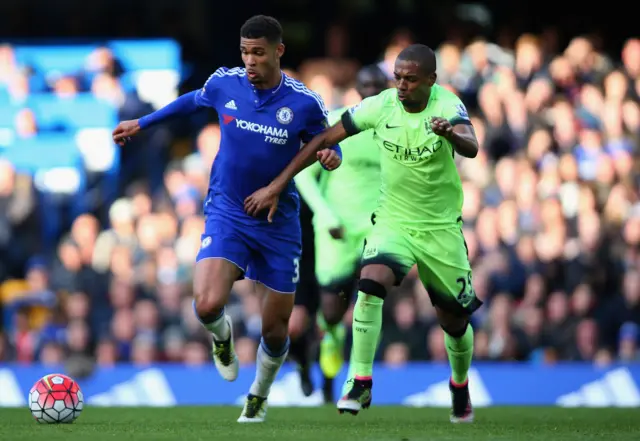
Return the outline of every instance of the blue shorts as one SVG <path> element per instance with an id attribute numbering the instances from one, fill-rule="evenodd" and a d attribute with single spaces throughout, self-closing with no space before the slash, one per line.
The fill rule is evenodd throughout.
<path id="1" fill-rule="evenodd" d="M 299 265 L 301 254 L 301 243 L 300 226 L 298 218 L 286 225 L 277 227 L 272 225 L 249 226 L 238 223 L 234 223 L 232 219 L 208 216 L 205 223 L 205 230 L 201 238 L 201 246 L 196 258 L 196 262 L 204 259 L 219 258 L 227 260 L 235 264 L 243 273 L 242 278 L 247 278 L 261 283 L 271 290 L 284 293 L 295 293 L 296 287 L 299 280 Z"/>

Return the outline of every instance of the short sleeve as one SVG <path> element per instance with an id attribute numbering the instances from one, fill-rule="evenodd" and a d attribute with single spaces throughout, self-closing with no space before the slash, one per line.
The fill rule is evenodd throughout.
<path id="1" fill-rule="evenodd" d="M 379 96 L 374 96 L 365 99 L 355 106 L 346 111 L 343 115 L 342 120 L 346 130 L 349 135 L 353 135 L 358 133 L 375 127 L 379 119 L 381 106 Z"/>
<path id="2" fill-rule="evenodd" d="M 443 109 L 443 117 L 449 121 L 452 126 L 461 125 L 459 124 L 467 125 L 471 125 L 471 121 L 470 119 L 465 105 L 456 97 L 448 100 Z"/>
<path id="3" fill-rule="evenodd" d="M 309 91 L 310 103 L 308 107 L 307 119 L 305 125 L 300 134 L 300 139 L 305 143 L 309 142 L 313 137 L 322 132 L 328 127 L 327 116 L 328 116 L 328 112 L 321 97 L 316 92 Z"/>
<path id="4" fill-rule="evenodd" d="M 346 108 L 342 108 L 340 109 L 334 110 L 330 112 L 329 113 L 327 117 L 328 125 L 330 126 L 335 124 L 340 121 L 341 117 L 345 110 L 347 110 Z"/>
<path id="5" fill-rule="evenodd" d="M 196 92 L 194 99 L 196 104 L 200 107 L 204 107 L 215 108 L 215 104 L 217 100 L 218 91 L 221 87 L 222 80 L 227 74 L 228 68 L 224 67 L 220 67 L 209 77 L 202 88 Z"/>

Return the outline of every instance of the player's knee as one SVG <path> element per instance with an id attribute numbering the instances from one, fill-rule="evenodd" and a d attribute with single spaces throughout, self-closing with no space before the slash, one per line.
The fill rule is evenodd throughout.
<path id="1" fill-rule="evenodd" d="M 363 293 L 377 297 L 384 300 L 387 294 L 387 290 L 385 286 L 377 281 L 370 279 L 365 278 L 360 280 L 358 284 L 359 291 Z"/>
<path id="2" fill-rule="evenodd" d="M 445 333 L 454 338 L 461 338 L 466 332 L 467 328 L 469 325 L 469 320 L 466 318 L 458 318 L 446 323 L 440 323 L 441 327 Z"/>
<path id="3" fill-rule="evenodd" d="M 226 295 L 213 287 L 206 287 L 206 286 L 194 291 L 195 302 L 196 310 L 201 317 L 207 315 L 219 313 L 226 306 Z"/>
<path id="4" fill-rule="evenodd" d="M 337 324 L 342 320 L 348 304 L 341 296 L 331 293 L 332 294 L 327 293 L 322 295 L 321 300 L 321 308 L 324 320 L 329 326 L 333 326 Z"/>
<path id="5" fill-rule="evenodd" d="M 309 323 L 308 315 L 305 308 L 300 306 L 296 306 L 293 310 L 290 318 L 288 324 L 288 333 L 292 339 L 296 339 L 303 335 L 306 331 L 308 327 Z"/>
<path id="6" fill-rule="evenodd" d="M 302 335 L 303 335 L 306 329 L 306 326 L 302 323 L 294 321 L 290 321 L 288 327 L 288 333 L 293 340 L 297 339 L 298 338 Z"/>
<path id="7" fill-rule="evenodd" d="M 390 290 L 396 282 L 397 276 L 392 268 L 385 264 L 367 264 L 360 270 L 360 281 L 367 280 L 375 281 L 385 287 L 385 291 Z"/>
<path id="8" fill-rule="evenodd" d="M 450 312 L 449 310 L 436 306 L 435 308 L 438 321 L 443 331 L 453 338 L 459 338 L 464 335 L 469 324 L 469 316 L 462 314 Z"/>

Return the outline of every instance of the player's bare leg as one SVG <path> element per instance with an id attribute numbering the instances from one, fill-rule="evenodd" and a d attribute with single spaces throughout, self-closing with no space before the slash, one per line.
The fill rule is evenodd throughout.
<path id="1" fill-rule="evenodd" d="M 292 313 L 289 322 L 289 334 L 291 343 L 290 352 L 290 356 L 295 360 L 298 365 L 302 391 L 305 396 L 310 396 L 313 392 L 314 387 L 310 376 L 309 349 L 310 319 L 306 306 L 301 305 L 294 305 Z"/>
<path id="2" fill-rule="evenodd" d="M 388 266 L 381 264 L 369 264 L 362 268 L 358 296 L 353 315 L 353 347 L 351 361 L 355 375 L 353 385 L 350 389 L 338 402 L 337 407 L 340 413 L 346 412 L 357 415 L 360 410 L 370 406 L 372 398 L 372 388 L 373 384 L 372 375 L 373 363 L 379 340 L 382 322 L 382 308 L 384 299 L 393 286 L 396 279 L 394 272 Z"/>
<path id="3" fill-rule="evenodd" d="M 194 274 L 194 307 L 196 315 L 206 329 L 212 333 L 213 337 L 212 353 L 215 365 L 221 376 L 228 381 L 233 381 L 238 377 L 239 363 L 233 347 L 233 331 L 231 319 L 225 313 L 224 309 L 234 282 L 238 279 L 242 272 L 235 264 L 227 260 L 218 258 L 208 258 L 196 263 Z"/>
<path id="4" fill-rule="evenodd" d="M 260 289 L 268 291 L 263 302 L 262 323 L 262 338 L 258 350 L 257 357 L 256 376 L 248 394 L 242 413 L 237 421 L 242 423 L 265 422 L 267 406 L 267 399 L 272 385 L 280 368 L 286 359 L 289 347 L 288 326 L 294 303 L 294 293 L 279 293 L 259 285 Z"/>
<path id="5" fill-rule="evenodd" d="M 324 335 L 320 344 L 320 366 L 324 377 L 323 392 L 325 402 L 333 402 L 333 380 L 338 375 L 342 368 L 344 361 L 344 348 L 346 336 L 346 329 L 342 321 L 349 304 L 349 299 L 353 290 L 353 284 L 348 284 L 351 288 L 346 292 L 336 293 L 324 291 L 321 294 L 321 310 L 318 320 L 318 326 L 323 331 Z M 349 375 L 348 380 L 352 378 Z"/>
<path id="6" fill-rule="evenodd" d="M 474 415 L 468 387 L 468 372 L 473 354 L 473 333 L 468 316 L 455 315 L 436 306 L 436 311 L 439 323 L 445 332 L 445 345 L 451 367 L 452 373 L 449 384 L 452 398 L 452 406 L 450 418 L 451 423 L 473 423 Z"/>

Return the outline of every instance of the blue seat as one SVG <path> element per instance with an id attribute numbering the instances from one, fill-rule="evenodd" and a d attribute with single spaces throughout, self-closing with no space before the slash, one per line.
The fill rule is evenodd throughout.
<path id="1" fill-rule="evenodd" d="M 13 145 L 2 152 L 2 157 L 13 163 L 17 171 L 27 174 L 34 175 L 38 172 L 50 170 L 55 168 L 66 167 L 78 169 L 82 169 L 83 165 L 83 159 L 81 153 L 77 147 L 74 138 L 65 134 L 54 134 L 50 135 L 40 135 L 36 137 L 28 139 L 18 139 Z"/>
<path id="2" fill-rule="evenodd" d="M 123 66 L 126 71 L 146 70 L 174 70 L 180 73 L 181 59 L 181 54 L 180 47 L 176 41 L 165 39 L 155 39 L 153 40 L 114 40 L 109 42 L 107 46 L 112 49 L 117 58 L 122 62 Z"/>
<path id="3" fill-rule="evenodd" d="M 35 94 L 29 98 L 28 106 L 34 111 L 39 128 L 43 130 L 73 130 L 84 128 L 113 127 L 117 121 L 117 110 L 107 102 L 97 100 L 93 95 L 86 93 L 67 99 L 61 99 L 52 94 Z"/>
<path id="4" fill-rule="evenodd" d="M 73 74 L 81 71 L 89 54 L 99 46 L 91 44 L 75 45 L 19 45 L 15 47 L 16 60 L 20 63 L 32 66 L 38 71 L 45 73 L 52 73 L 57 72 L 65 74 Z"/>
<path id="5" fill-rule="evenodd" d="M 53 250 L 57 243 L 60 233 L 70 225 L 66 222 L 63 207 L 67 206 L 72 218 L 86 211 L 87 199 L 84 195 L 86 191 L 86 176 L 83 166 L 83 159 L 73 137 L 65 134 L 51 134 L 49 135 L 39 135 L 35 138 L 16 141 L 11 147 L 4 150 L 0 156 L 12 162 L 19 173 L 29 174 L 33 176 L 38 201 L 37 206 L 41 221 L 43 249 L 47 251 Z"/>

